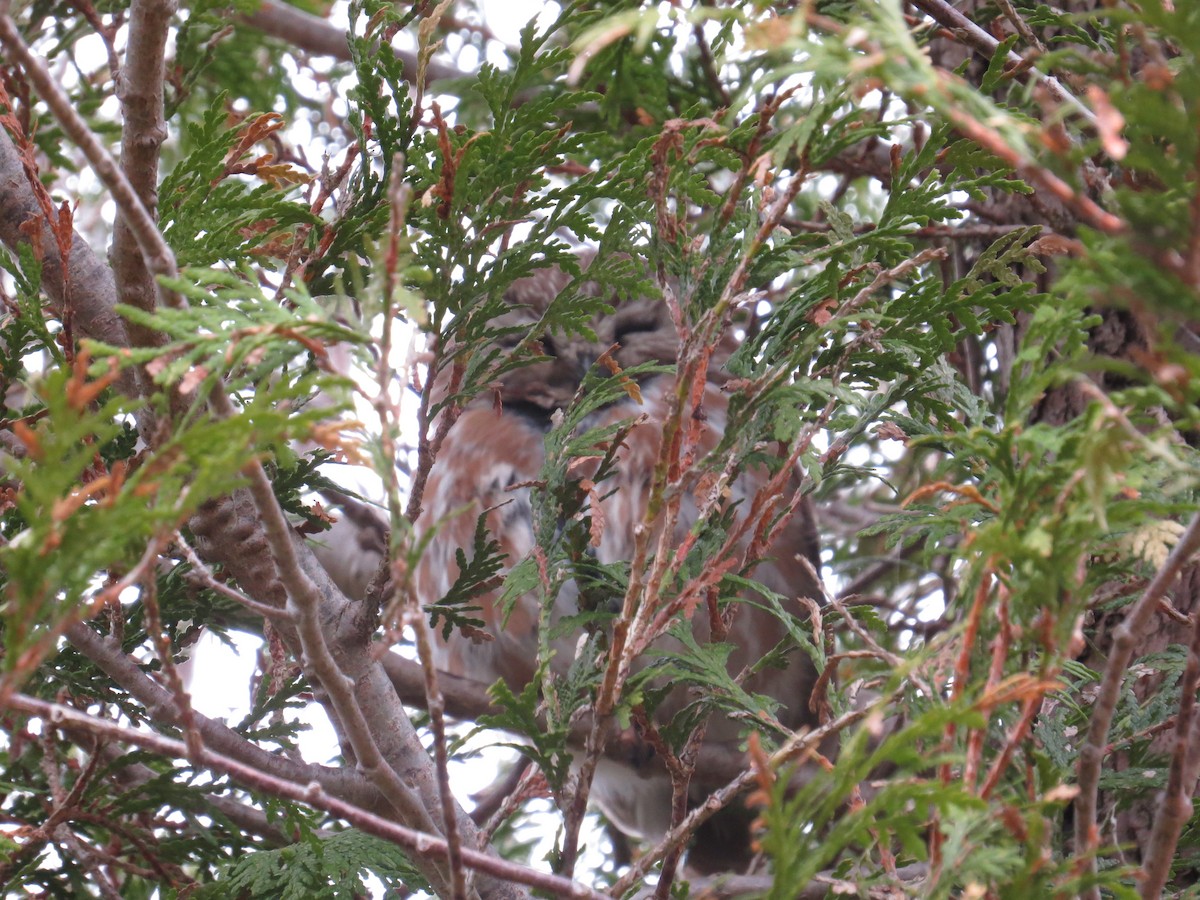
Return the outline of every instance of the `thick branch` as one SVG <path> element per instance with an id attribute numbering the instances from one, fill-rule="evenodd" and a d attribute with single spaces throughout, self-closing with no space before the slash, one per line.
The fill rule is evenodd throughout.
<path id="1" fill-rule="evenodd" d="M 116 85 L 123 121 L 120 168 L 151 219 L 156 219 L 159 150 L 168 133 L 164 119 L 164 64 L 168 27 L 175 6 L 171 0 L 133 0 L 130 9 L 129 36 L 124 63 Z M 121 302 L 152 311 L 156 301 L 156 286 L 140 250 L 126 211 L 120 208 L 115 223 L 110 258 Z M 141 346 L 161 343 L 162 336 L 132 325 L 130 331 L 135 343 Z"/>
<path id="2" fill-rule="evenodd" d="M 32 245 L 42 264 L 42 288 L 49 295 L 54 315 L 61 317 L 67 304 L 71 306 L 74 325 L 87 337 L 116 346 L 129 346 L 129 338 L 124 322 L 114 311 L 116 292 L 112 273 L 106 264 L 96 256 L 82 236 L 75 232 L 69 256 L 64 267 L 50 223 L 46 219 L 31 186 L 18 150 L 9 134 L 0 127 L 0 241 L 15 254 L 22 245 Z M 128 372 L 122 375 L 117 384 L 129 395 L 137 395 L 135 376 Z M 70 283 L 69 299 L 65 288 Z"/>
<path id="3" fill-rule="evenodd" d="M 153 218 L 147 210 L 135 190 L 96 135 L 92 132 L 46 67 L 44 63 L 24 41 L 10 15 L 0 15 L 0 39 L 9 57 L 17 62 L 71 140 L 81 149 L 97 176 L 109 190 L 121 214 L 125 217 L 150 270 L 155 275 L 175 276 L 176 272 L 174 255 L 158 230 Z"/>
<path id="4" fill-rule="evenodd" d="M 1200 685 L 1200 615 L 1194 615 L 1186 665 L 1181 685 L 1180 705 L 1176 720 L 1174 742 L 1166 789 L 1156 814 L 1150 839 L 1143 855 L 1143 877 L 1139 886 L 1140 896 L 1146 900 L 1161 897 L 1175 862 L 1177 844 L 1183 828 L 1191 817 L 1194 807 L 1193 800 L 1200 763 L 1200 748 L 1195 744 L 1199 738 L 1196 711 L 1197 690 Z"/>
<path id="5" fill-rule="evenodd" d="M 416 790 L 425 809 L 433 811 L 440 808 L 440 798 L 434 766 L 381 663 L 374 657 L 371 637 L 377 623 L 372 612 L 366 605 L 351 603 L 345 599 L 305 542 L 293 535 L 298 562 L 322 599 L 319 608 L 319 625 L 339 669 L 353 690 L 356 706 L 367 716 L 378 750 L 403 782 Z M 524 896 L 517 888 L 489 877 L 480 877 L 477 884 L 479 892 L 490 899 Z M 464 849 L 481 847 L 478 828 L 456 803 L 454 812 Z"/>
<path id="6" fill-rule="evenodd" d="M 279 576 L 288 595 L 288 610 L 293 616 L 307 666 L 312 667 L 320 683 L 332 698 L 333 705 L 353 748 L 359 768 L 368 775 L 405 821 L 416 824 L 424 831 L 432 831 L 435 827 L 429 811 L 400 779 L 379 750 L 374 733 L 354 695 L 352 682 L 344 676 L 329 650 L 319 616 L 323 599 L 313 583 L 301 569 L 291 529 L 275 497 L 269 480 L 260 464 L 249 467 L 250 488 Z M 223 415 L 233 414 L 230 408 L 217 410 Z"/>

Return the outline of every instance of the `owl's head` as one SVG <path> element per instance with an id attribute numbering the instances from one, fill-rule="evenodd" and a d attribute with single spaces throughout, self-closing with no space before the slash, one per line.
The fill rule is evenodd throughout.
<path id="1" fill-rule="evenodd" d="M 680 339 L 665 301 L 657 292 L 628 296 L 613 292 L 604 298 L 614 312 L 597 315 L 589 324 L 596 338 L 547 332 L 536 336 L 542 355 L 550 358 L 512 370 L 500 379 L 501 400 L 505 407 L 547 420 L 552 413 L 569 405 L 583 379 L 602 354 L 615 346 L 611 356 L 623 369 L 642 363 L 674 364 Z M 514 330 L 500 342 L 504 349 L 512 349 L 536 327 L 552 301 L 573 282 L 573 275 L 553 266 L 513 283 L 503 296 L 509 310 L 495 320 L 496 325 Z M 585 296 L 600 297 L 604 289 L 595 281 L 588 281 L 586 270 L 594 258 L 593 252 L 580 255 L 582 272 L 578 288 Z"/>

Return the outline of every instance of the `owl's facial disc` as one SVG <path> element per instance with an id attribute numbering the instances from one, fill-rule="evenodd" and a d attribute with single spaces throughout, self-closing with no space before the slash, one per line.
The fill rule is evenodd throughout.
<path id="1" fill-rule="evenodd" d="M 581 383 L 601 355 L 615 346 L 611 356 L 622 369 L 646 363 L 673 365 L 680 342 L 667 305 L 659 296 L 620 297 L 614 294 L 606 298 L 613 311 L 596 316 L 589 324 L 595 339 L 553 331 L 536 337 L 546 359 L 514 370 L 502 377 L 500 401 L 505 407 L 548 423 L 554 412 L 570 405 Z M 494 323 L 514 330 L 498 343 L 509 351 L 528 338 L 554 299 L 571 284 L 570 276 L 558 269 L 549 269 L 515 283 L 504 295 L 511 308 Z M 600 296 L 604 290 L 598 283 L 586 281 L 586 273 L 578 289 L 587 296 Z M 591 259 L 583 259 L 585 269 Z"/>

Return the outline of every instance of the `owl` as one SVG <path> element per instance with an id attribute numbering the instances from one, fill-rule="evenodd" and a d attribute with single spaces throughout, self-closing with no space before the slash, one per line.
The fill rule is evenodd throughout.
<path id="1" fill-rule="evenodd" d="M 437 603 L 448 592 L 459 573 L 458 558 L 470 559 L 479 516 L 504 553 L 509 568 L 536 551 L 532 493 L 546 458 L 545 436 L 575 397 L 584 376 L 606 350 L 622 371 L 641 363 L 675 364 L 680 339 L 666 303 L 660 296 L 624 297 L 605 297 L 613 310 L 590 323 L 596 340 L 551 334 L 537 336 L 546 359 L 506 373 L 492 392 L 472 402 L 449 431 L 429 475 L 422 512 L 417 524 L 418 540 L 431 535 L 413 577 L 421 604 Z M 616 450 L 615 472 L 591 494 L 591 516 L 602 525 L 592 553 L 604 565 L 632 559 L 636 527 L 644 518 L 671 396 L 678 388 L 674 374 L 654 374 L 620 395 L 625 398 L 592 414 L 583 427 L 633 422 Z M 504 617 L 499 588 L 475 600 L 487 634 L 434 629 L 437 664 L 444 671 L 490 683 L 502 678 L 514 691 L 525 687 L 536 672 L 540 605 L 535 596 L 519 597 Z M 611 822 L 628 836 L 658 840 L 670 826 L 671 785 L 663 765 L 643 760 L 601 760 L 591 796 Z M 820 599 L 818 540 L 813 510 L 806 500 L 788 520 L 752 577 L 792 601 L 791 614 L 804 615 L 796 597 Z M 764 667 L 744 680 L 744 688 L 777 699 L 781 723 L 793 729 L 816 724 L 808 703 L 817 676 L 808 655 L 793 649 L 785 667 Z M 728 670 L 734 677 L 789 639 L 779 619 L 751 602 L 738 602 L 728 630 Z M 699 871 L 727 870 L 749 860 L 748 814 L 729 811 L 710 820 L 689 851 L 689 863 Z M 504 297 L 507 309 L 497 323 L 528 332 L 556 296 L 571 283 L 571 274 L 549 267 L 513 284 Z M 729 348 L 717 348 L 699 406 L 689 419 L 700 426 L 699 453 L 707 453 L 719 444 L 725 432 L 729 402 L 720 366 Z M 744 517 L 769 473 L 750 467 L 731 483 L 724 504 L 734 517 Z M 708 720 L 704 740 L 736 747 L 743 728 L 718 714 Z M 553 641 L 551 670 L 562 675 L 575 657 L 579 636 L 567 634 Z M 687 491 L 672 538 L 674 546 L 682 544 L 699 514 L 693 491 Z M 569 582 L 557 595 L 551 621 L 579 613 L 581 591 Z M 654 719 L 663 724 L 695 698 L 679 687 L 657 705 Z M 724 782 L 697 771 L 690 787 L 695 804 Z M 702 602 L 691 616 L 696 640 L 710 640 L 709 616 Z M 681 647 L 677 640 L 663 637 L 647 650 L 646 657 Z M 586 280 L 579 289 L 595 297 L 600 287 Z"/>

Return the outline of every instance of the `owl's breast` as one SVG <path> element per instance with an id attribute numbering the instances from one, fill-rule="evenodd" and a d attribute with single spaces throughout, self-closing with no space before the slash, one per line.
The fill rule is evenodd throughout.
<path id="1" fill-rule="evenodd" d="M 414 573 L 415 590 L 421 604 L 437 603 L 449 593 L 460 573 L 457 555 L 461 551 L 470 562 L 479 517 L 484 515 L 487 534 L 500 544 L 506 570 L 525 558 L 533 548 L 534 535 L 528 483 L 537 478 L 544 460 L 544 432 L 531 418 L 515 413 L 506 413 L 486 407 L 466 410 L 448 434 L 427 482 L 423 511 L 416 524 L 418 540 L 429 538 Z M 466 636 L 456 629 L 444 640 L 439 629 L 434 642 L 437 667 L 450 673 L 491 683 L 502 678 L 517 690 L 528 682 L 535 670 L 538 645 L 538 609 L 533 598 L 519 598 L 505 622 L 499 604 L 500 588 L 468 601 L 479 608 L 468 613 L 483 620 L 483 629 L 492 640 Z"/>

